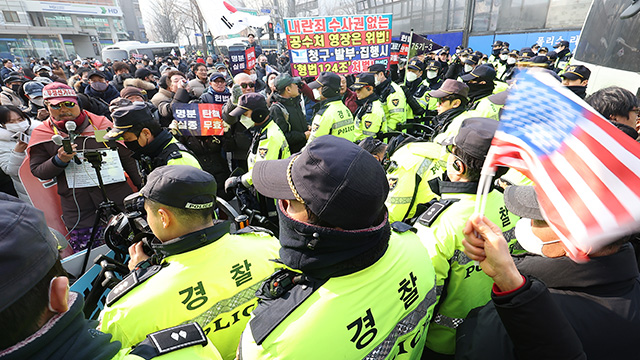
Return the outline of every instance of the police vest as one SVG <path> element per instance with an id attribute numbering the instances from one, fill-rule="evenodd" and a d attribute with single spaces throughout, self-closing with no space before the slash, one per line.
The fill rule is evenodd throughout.
<path id="1" fill-rule="evenodd" d="M 147 335 L 146 339 L 132 348 L 124 348 L 112 359 L 133 360 L 147 360 L 154 359 L 159 360 L 202 359 L 223 360 L 218 351 L 207 338 L 202 329 L 197 323 L 188 323 L 155 332 Z"/>
<path id="2" fill-rule="evenodd" d="M 251 331 L 261 324 L 251 324 L 260 318 L 253 316 L 242 337 L 239 359 L 419 359 L 425 339 L 424 334 L 432 313 L 435 299 L 434 276 L 433 269 L 428 260 L 428 254 L 412 231 L 401 233 L 392 231 L 389 246 L 384 255 L 371 266 L 352 274 L 331 278 L 314 291 L 294 309 L 289 311 L 267 312 L 274 318 L 261 320 L 265 322 L 281 321 L 264 339 Z"/>
<path id="3" fill-rule="evenodd" d="M 139 162 L 142 174 L 145 179 L 155 168 L 166 165 L 187 165 L 202 169 L 198 161 L 191 151 L 188 150 L 183 144 L 179 142 L 172 136 L 170 141 L 162 150 L 159 155 L 153 158 L 146 155 L 139 156 Z"/>
<path id="4" fill-rule="evenodd" d="M 354 132 L 356 141 L 360 141 L 367 137 L 375 137 L 380 132 L 386 132 L 386 120 L 383 107 L 380 101 L 376 99 L 365 104 L 357 109 L 355 115 L 355 128 Z"/>
<path id="5" fill-rule="evenodd" d="M 273 121 L 269 120 L 269 121 L 254 138 L 251 145 L 247 159 L 248 172 L 241 178 L 245 184 L 252 185 L 252 170 L 257 161 L 283 159 L 290 156 L 290 152 L 287 140 L 284 134 L 278 125 Z"/>
<path id="6" fill-rule="evenodd" d="M 314 116 L 312 123 L 311 132 L 307 144 L 317 137 L 330 134 L 335 136 L 344 138 L 350 141 L 355 141 L 355 126 L 352 113 L 349 110 L 340 99 L 325 103 Z"/>
<path id="7" fill-rule="evenodd" d="M 380 96 L 380 100 L 383 106 L 387 123 L 388 130 L 396 130 L 398 124 L 405 124 L 407 119 L 406 106 L 406 98 L 402 89 L 398 84 L 391 82 L 388 88 L 389 90 Z"/>
<path id="8" fill-rule="evenodd" d="M 268 260 L 278 258 L 279 243 L 274 237 L 262 232 L 234 235 L 228 234 L 228 226 L 223 223 L 206 229 L 206 241 L 214 241 L 193 250 L 167 256 L 162 263 L 143 270 L 137 270 L 126 277 L 113 289 L 107 298 L 107 306 L 101 313 L 101 331 L 112 334 L 114 340 L 120 341 L 123 347 L 129 347 L 143 341 L 147 334 L 184 323 L 195 322 L 201 325 L 209 339 L 219 351 L 224 359 L 233 359 L 242 332 L 257 301 L 254 293 L 262 281 L 272 274 L 277 264 Z M 201 237 L 196 237 L 196 242 L 202 242 Z"/>
<path id="9" fill-rule="evenodd" d="M 457 183 L 445 182 L 450 186 L 467 188 L 465 193 L 443 193 L 441 199 L 435 203 L 420 216 L 415 226 L 422 242 L 429 252 L 436 274 L 436 284 L 438 296 L 437 314 L 435 313 L 428 331 L 426 346 L 435 352 L 452 355 L 455 351 L 456 329 L 464 320 L 470 310 L 486 304 L 491 298 L 492 279 L 483 272 L 481 268 L 465 255 L 462 243 L 464 236 L 462 231 L 467 221 L 474 211 L 477 185 L 470 183 Z M 487 195 L 485 216 L 503 230 L 507 230 L 515 226 L 518 217 L 510 213 L 504 204 L 502 193 L 494 190 Z"/>
<path id="10" fill-rule="evenodd" d="M 430 142 L 414 142 L 406 145 L 397 150 L 390 159 L 392 163 L 387 171 L 387 178 L 389 182 L 389 193 L 385 203 L 388 209 L 390 221 L 401 221 L 414 216 L 418 204 L 427 202 L 436 196 L 428 185 L 428 180 L 440 176 L 446 167 L 446 162 L 440 159 L 443 147 L 438 144 Z"/>

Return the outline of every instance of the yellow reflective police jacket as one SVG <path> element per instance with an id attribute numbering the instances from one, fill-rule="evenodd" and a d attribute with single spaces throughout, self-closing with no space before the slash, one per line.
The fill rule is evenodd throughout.
<path id="1" fill-rule="evenodd" d="M 285 135 L 275 121 L 268 119 L 266 124 L 263 124 L 259 132 L 255 134 L 247 159 L 248 171 L 242 177 L 243 184 L 247 187 L 252 185 L 252 169 L 258 161 L 283 159 L 290 156 L 290 150 Z"/>
<path id="2" fill-rule="evenodd" d="M 200 324 L 211 341 L 219 351 L 224 359 L 233 359 L 243 329 L 256 303 L 255 292 L 261 281 L 273 273 L 276 264 L 268 259 L 278 258 L 279 243 L 274 237 L 262 232 L 234 235 L 229 234 L 229 223 L 225 222 L 184 236 L 162 245 L 159 250 L 165 257 L 161 264 L 134 271 L 122 280 L 107 297 L 107 305 L 100 315 L 100 330 L 113 335 L 113 339 L 121 342 L 123 347 L 130 347 L 144 340 L 147 334 L 180 324 L 194 321 Z"/>
<path id="3" fill-rule="evenodd" d="M 344 138 L 350 141 L 355 141 L 355 135 L 354 131 L 355 127 L 352 112 L 343 104 L 341 97 L 335 97 L 326 100 L 321 104 L 312 121 L 311 133 L 307 142 L 307 144 L 317 137 L 330 134 L 335 136 Z"/>
<path id="4" fill-rule="evenodd" d="M 435 295 L 433 268 L 428 260 L 428 253 L 412 231 L 401 233 L 392 231 L 389 246 L 384 255 L 372 265 L 355 273 L 331 278 L 314 292 L 287 316 L 265 339 L 260 345 L 256 345 L 250 322 L 243 333 L 240 348 L 240 359 L 308 359 L 420 359 L 425 338 L 424 333 L 432 314 Z"/>
<path id="5" fill-rule="evenodd" d="M 405 124 L 407 119 L 406 106 L 406 98 L 404 92 L 400 86 L 388 79 L 378 86 L 384 86 L 387 81 L 389 82 L 386 88 L 379 94 L 381 103 L 385 112 L 385 116 L 387 121 L 387 126 L 388 130 L 396 130 L 398 124 Z"/>
<path id="6" fill-rule="evenodd" d="M 421 215 L 415 226 L 422 242 L 427 248 L 436 272 L 436 282 L 438 297 L 438 309 L 429 327 L 426 344 L 428 348 L 438 353 L 451 355 L 455 353 L 456 329 L 464 320 L 470 310 L 486 304 L 491 298 L 492 279 L 483 272 L 481 268 L 465 255 L 462 243 L 464 226 L 474 210 L 477 186 L 476 182 L 458 182 L 440 181 L 438 185 L 441 199 Z M 488 193 L 485 215 L 488 219 L 496 224 L 504 231 L 514 227 L 518 218 L 506 209 L 502 193 L 495 190 Z"/>
<path id="7" fill-rule="evenodd" d="M 368 101 L 364 104 L 358 107 L 354 115 L 355 121 L 355 140 L 358 141 L 362 140 L 367 137 L 375 137 L 378 132 L 387 132 L 385 113 L 382 104 L 377 98 Z"/>

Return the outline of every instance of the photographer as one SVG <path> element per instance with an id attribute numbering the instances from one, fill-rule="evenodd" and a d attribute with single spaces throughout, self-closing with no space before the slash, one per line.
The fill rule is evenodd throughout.
<path id="1" fill-rule="evenodd" d="M 80 181 L 87 177 L 76 174 L 84 174 L 77 152 L 87 149 L 108 150 L 106 143 L 96 141 L 95 133 L 100 130 L 104 130 L 113 125 L 107 118 L 93 114 L 81 108 L 75 91 L 67 85 L 55 82 L 43 87 L 43 97 L 50 117 L 33 130 L 30 143 L 27 150 L 32 174 L 42 180 L 56 179 L 61 202 L 63 221 L 70 234 L 69 242 L 76 252 L 84 249 L 89 240 L 98 207 L 103 200 L 103 195 L 96 181 L 89 183 Z M 140 186 L 141 180 L 135 161 L 131 156 L 131 152 L 122 145 L 117 143 L 117 152 L 109 151 L 112 165 L 123 169 L 136 187 Z M 121 206 L 124 198 L 133 191 L 122 176 L 122 181 L 105 181 L 104 189 L 110 199 Z M 69 138 L 70 132 L 66 127 L 69 122 L 74 122 L 77 137 L 71 146 L 72 152 L 65 151 L 64 146 L 57 145 L 51 140 L 56 134 L 65 139 Z M 35 206 L 37 200 L 31 196 Z M 71 187 L 67 181 L 72 181 Z"/>
<path id="2" fill-rule="evenodd" d="M 148 224 L 156 238 L 150 242 L 154 256 L 144 255 L 142 243 L 138 242 L 129 248 L 131 259 L 128 266 L 134 271 L 109 293 L 106 306 L 101 315 L 101 330 L 112 334 L 125 348 L 143 340 L 148 332 L 193 321 L 202 325 L 209 339 L 218 348 L 224 359 L 233 359 L 243 330 L 257 302 L 254 294 L 263 279 L 272 274 L 277 264 L 268 260 L 278 257 L 278 241 L 268 234 L 243 231 L 242 235 L 230 235 L 230 223 L 213 219 L 217 186 L 213 175 L 190 166 L 177 165 L 159 167 L 150 174 L 147 184 L 140 191 L 136 208 L 145 210 Z"/>
<path id="3" fill-rule="evenodd" d="M 134 153 L 132 157 L 138 160 L 144 182 L 149 174 L 157 167 L 165 165 L 188 165 L 201 169 L 198 161 L 194 156 L 184 145 L 177 141 L 167 129 L 163 129 L 160 125 L 157 109 L 150 109 L 153 105 L 142 102 L 131 103 L 125 100 L 126 105 L 114 108 L 112 114 L 114 126 L 105 136 L 105 140 L 115 140 L 123 137 L 125 146 Z"/>

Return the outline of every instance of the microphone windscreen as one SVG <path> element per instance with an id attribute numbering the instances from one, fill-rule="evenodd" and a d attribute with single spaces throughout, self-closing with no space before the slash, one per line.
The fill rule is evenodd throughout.
<path id="1" fill-rule="evenodd" d="M 65 123 L 65 127 L 67 131 L 75 131 L 77 126 L 75 122 L 71 121 L 69 121 Z"/>
<path id="2" fill-rule="evenodd" d="M 61 135 L 59 135 L 57 134 L 52 136 L 52 140 L 56 145 L 61 146 L 62 146 L 63 142 L 62 143 L 63 139 Z"/>

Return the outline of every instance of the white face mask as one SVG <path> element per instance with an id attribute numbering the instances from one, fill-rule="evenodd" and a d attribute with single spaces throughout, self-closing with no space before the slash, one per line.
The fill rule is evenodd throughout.
<path id="1" fill-rule="evenodd" d="M 313 94 L 313 96 L 316 98 L 314 99 L 319 101 L 321 98 L 321 94 L 320 90 L 316 88 L 312 90 Z"/>
<path id="2" fill-rule="evenodd" d="M 511 57 L 510 56 L 507 60 L 507 64 L 514 64 L 518 61 L 515 58 Z"/>
<path id="3" fill-rule="evenodd" d="M 255 74 L 250 74 L 250 76 L 251 80 L 255 82 L 257 79 L 257 75 Z"/>
<path id="4" fill-rule="evenodd" d="M 473 66 L 466 64 L 464 66 L 464 71 L 468 73 L 472 71 L 473 70 Z"/>
<path id="5" fill-rule="evenodd" d="M 418 75 L 414 73 L 409 71 L 406 75 L 406 78 L 408 82 L 412 82 L 416 80 L 418 77 Z"/>
<path id="6" fill-rule="evenodd" d="M 10 131 L 15 133 L 22 132 L 26 132 L 29 128 L 30 124 L 29 124 L 28 120 L 24 120 L 18 123 L 5 124 L 5 128 Z"/>
<path id="7" fill-rule="evenodd" d="M 543 254 L 542 249 L 545 244 L 551 244 L 556 243 L 561 241 L 559 240 L 555 240 L 544 242 L 532 233 L 532 220 L 530 219 L 523 218 L 516 223 L 515 231 L 515 235 L 518 242 L 525 250 L 531 253 L 547 257 Z"/>
<path id="8" fill-rule="evenodd" d="M 37 98 L 32 98 L 30 101 L 34 104 L 40 107 L 44 107 L 44 102 L 43 97 L 35 97 Z"/>
<path id="9" fill-rule="evenodd" d="M 437 71 L 427 71 L 427 78 L 429 79 L 433 79 L 437 77 L 438 73 Z"/>
<path id="10" fill-rule="evenodd" d="M 244 115 L 242 115 L 240 119 L 240 123 L 246 128 L 248 129 L 253 127 L 255 124 L 255 123 L 251 118 Z"/>

